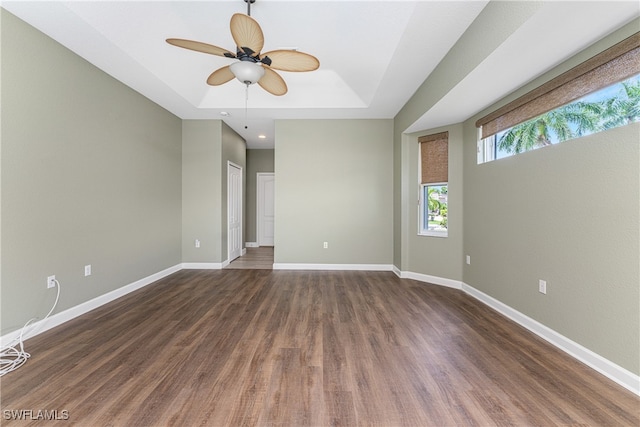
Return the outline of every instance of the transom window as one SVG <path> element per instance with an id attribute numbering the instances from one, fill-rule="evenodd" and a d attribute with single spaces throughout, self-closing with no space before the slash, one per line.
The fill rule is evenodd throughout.
<path id="1" fill-rule="evenodd" d="M 640 121 L 640 74 L 622 82 L 604 88 L 573 102 L 553 110 L 520 124 L 499 132 L 480 141 L 478 149 L 478 163 L 499 159 L 532 150 Z"/>
<path id="2" fill-rule="evenodd" d="M 511 102 L 477 121 L 476 126 L 480 129 L 478 147 L 478 164 L 554 144 L 560 142 L 640 121 L 640 31 L 622 41 Z"/>

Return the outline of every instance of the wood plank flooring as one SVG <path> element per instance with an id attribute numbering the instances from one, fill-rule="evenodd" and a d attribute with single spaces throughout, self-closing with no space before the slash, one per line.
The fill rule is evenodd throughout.
<path id="1" fill-rule="evenodd" d="M 257 248 L 246 248 L 246 254 L 234 260 L 225 267 L 227 269 L 265 269 L 269 270 L 273 269 L 274 255 L 274 247 L 259 247 Z"/>
<path id="2" fill-rule="evenodd" d="M 251 270 L 184 270 L 27 341 L 27 349 L 33 357 L 20 369 L 1 378 L 2 425 L 153 426 L 556 426 L 640 426 L 640 399 L 460 291 L 398 278 L 388 272 L 319 272 Z M 69 421 L 7 421 L 7 410 L 68 411 Z"/>

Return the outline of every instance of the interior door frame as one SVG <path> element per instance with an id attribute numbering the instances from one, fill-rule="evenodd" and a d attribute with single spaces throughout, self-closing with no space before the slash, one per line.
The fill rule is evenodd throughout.
<path id="1" fill-rule="evenodd" d="M 275 172 L 258 172 L 256 175 L 256 242 L 257 246 L 260 246 L 261 228 L 261 215 L 262 207 L 260 203 L 261 190 L 261 186 L 259 185 L 260 177 L 265 176 L 271 176 L 275 179 Z"/>
<path id="2" fill-rule="evenodd" d="M 243 218 L 243 205 L 242 201 L 243 195 L 243 167 L 231 161 L 227 161 L 227 261 L 231 263 L 231 246 L 230 242 L 232 237 L 231 232 L 230 214 L 231 204 L 231 193 L 230 189 L 231 185 L 230 174 L 231 176 L 231 166 L 239 169 L 240 173 L 238 197 L 239 199 L 239 212 L 240 246 L 240 256 L 242 256 L 242 250 Z"/>

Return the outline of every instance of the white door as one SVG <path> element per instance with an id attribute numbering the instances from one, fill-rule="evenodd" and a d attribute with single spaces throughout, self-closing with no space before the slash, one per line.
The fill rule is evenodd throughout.
<path id="1" fill-rule="evenodd" d="M 228 219 L 228 261 L 230 262 L 241 255 L 242 249 L 241 240 L 242 242 L 242 169 L 230 162 L 228 164 Z"/>
<path id="2" fill-rule="evenodd" d="M 257 173 L 257 222 L 258 246 L 274 246 L 274 192 L 274 173 Z"/>

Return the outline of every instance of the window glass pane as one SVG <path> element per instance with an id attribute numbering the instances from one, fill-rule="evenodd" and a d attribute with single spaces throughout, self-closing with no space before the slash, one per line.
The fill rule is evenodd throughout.
<path id="1" fill-rule="evenodd" d="M 479 156 L 479 163 L 485 162 L 510 156 L 572 139 L 640 121 L 640 74 L 622 82 L 607 87 L 588 95 L 573 102 L 548 112 L 526 122 L 500 132 L 483 140 L 483 145 L 486 152 L 490 146 L 496 150 L 494 155 Z"/>
<path id="2" fill-rule="evenodd" d="M 423 231 L 434 232 L 446 232 L 448 228 L 447 219 L 448 221 L 448 186 L 445 184 L 437 184 L 435 185 L 427 185 L 423 186 L 423 193 L 422 197 L 423 203 L 422 210 L 423 208 L 422 225 Z"/>

